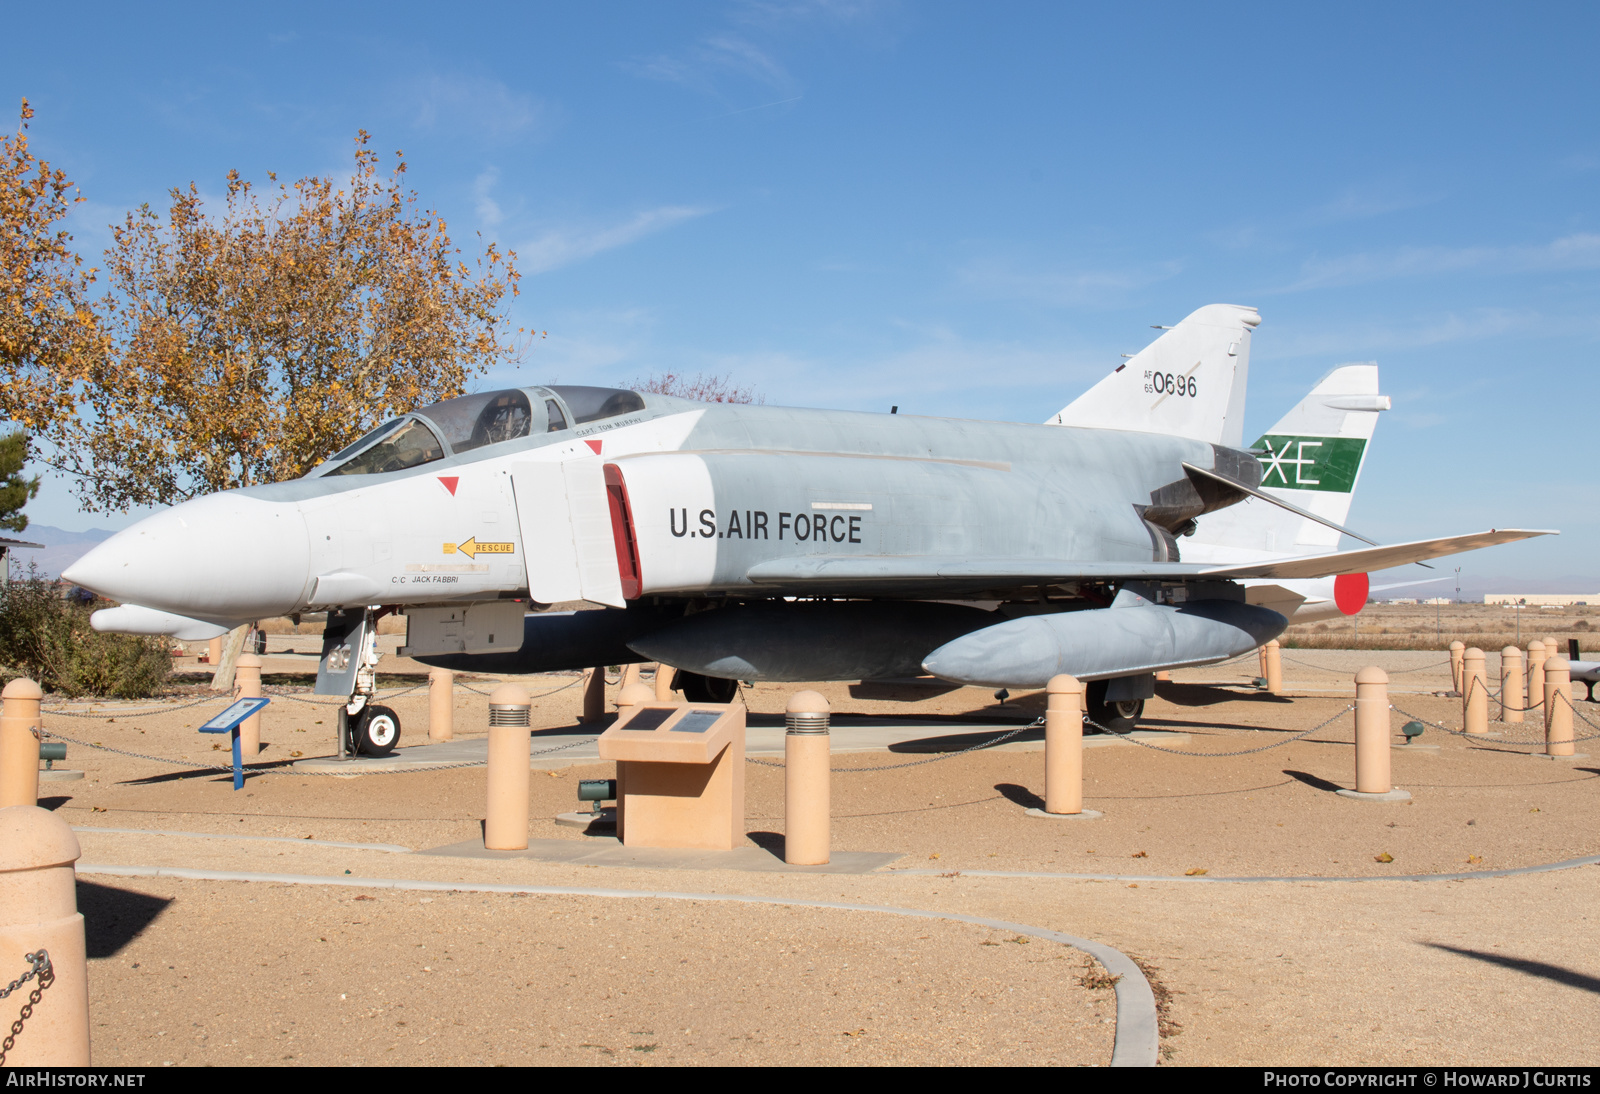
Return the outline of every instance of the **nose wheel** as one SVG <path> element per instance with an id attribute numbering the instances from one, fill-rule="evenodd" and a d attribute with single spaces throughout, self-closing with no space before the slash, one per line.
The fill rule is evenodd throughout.
<path id="1" fill-rule="evenodd" d="M 353 727 L 353 735 L 356 751 L 368 756 L 386 756 L 392 753 L 398 742 L 401 730 L 400 719 L 392 709 L 381 705 L 369 705 L 362 710 Z"/>

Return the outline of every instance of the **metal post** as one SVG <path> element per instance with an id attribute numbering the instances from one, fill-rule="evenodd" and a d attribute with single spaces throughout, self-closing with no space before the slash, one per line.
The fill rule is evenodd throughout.
<path id="1" fill-rule="evenodd" d="M 831 782 L 830 706 L 825 697 L 815 691 L 805 690 L 794 695 L 787 704 L 785 748 L 785 862 L 796 865 L 820 865 L 830 862 Z"/>
<path id="2" fill-rule="evenodd" d="M 485 847 L 490 850 L 523 850 L 527 848 L 530 805 L 531 700 L 526 690 L 514 684 L 504 684 L 490 696 Z"/>

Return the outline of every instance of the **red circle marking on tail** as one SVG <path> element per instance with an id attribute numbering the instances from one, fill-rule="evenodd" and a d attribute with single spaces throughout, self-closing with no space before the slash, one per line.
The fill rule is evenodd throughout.
<path id="1" fill-rule="evenodd" d="M 1367 601 L 1369 594 L 1369 574 L 1354 574 L 1340 575 L 1335 578 L 1334 597 L 1336 605 L 1344 615 L 1353 615 L 1358 614 Z"/>

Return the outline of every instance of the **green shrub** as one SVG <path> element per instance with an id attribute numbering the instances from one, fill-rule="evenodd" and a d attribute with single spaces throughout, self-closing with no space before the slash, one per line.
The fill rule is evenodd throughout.
<path id="1" fill-rule="evenodd" d="M 88 695 L 129 699 L 153 696 L 165 685 L 172 668 L 169 638 L 97 633 L 90 625 L 92 607 L 63 598 L 57 585 L 42 578 L 32 566 L 27 577 L 0 587 L 0 677 L 7 681 L 25 676 L 33 679 L 47 691 L 74 697 Z"/>

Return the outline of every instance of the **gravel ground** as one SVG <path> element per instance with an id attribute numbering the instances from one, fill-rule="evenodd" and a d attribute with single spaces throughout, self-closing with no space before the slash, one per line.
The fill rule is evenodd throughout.
<path id="1" fill-rule="evenodd" d="M 1531 760 L 1499 741 L 1469 742 L 1428 730 L 1438 752 L 1394 752 L 1394 783 L 1414 793 L 1409 804 L 1354 803 L 1330 792 L 1354 782 L 1349 715 L 1306 740 L 1241 758 L 1182 758 L 1123 744 L 1086 752 L 1086 803 L 1104 819 L 1069 823 L 1025 817 L 1042 790 L 1042 756 L 1027 750 L 981 752 L 905 770 L 851 774 L 850 769 L 913 758 L 861 753 L 836 758 L 834 848 L 904 853 L 890 870 L 862 877 L 674 871 L 397 855 L 305 845 L 301 837 L 433 847 L 477 837 L 484 796 L 481 768 L 347 779 L 262 774 L 237 793 L 219 775 L 186 776 L 172 766 L 73 748 L 86 780 L 42 784 L 45 801 L 76 825 L 291 837 L 291 844 L 82 832 L 86 862 L 181 865 L 219 869 L 779 896 L 946 910 L 992 916 L 1097 939 L 1144 959 L 1173 994 L 1166 1054 L 1174 1063 L 1595 1063 L 1593 1043 L 1572 1028 L 1600 988 L 1600 964 L 1587 945 L 1600 877 L 1595 869 L 1460 882 L 1208 884 L 1219 876 L 1387 876 L 1517 867 L 1600 853 L 1595 762 Z M 92 962 L 97 1062 L 309 1062 L 1106 1062 L 1111 994 L 1079 985 L 1083 955 L 966 926 L 846 913 L 705 903 L 653 905 L 590 897 L 370 893 L 235 883 L 86 877 L 85 913 L 118 920 Z M 1329 692 L 1363 663 L 1385 664 L 1406 711 L 1460 725 L 1440 654 L 1293 651 L 1286 698 L 1195 683 L 1255 675 L 1254 660 L 1182 674 L 1148 707 L 1148 724 L 1190 732 L 1189 750 L 1213 753 L 1255 746 L 1319 724 L 1348 701 Z M 823 685 L 838 711 L 1030 718 L 1042 697 L 1020 696 L 1001 707 L 984 691 Z M 50 729 L 159 755 L 212 759 L 197 708 L 150 717 L 46 718 Z M 268 708 L 265 759 L 326 752 L 327 710 L 285 701 Z M 586 839 L 550 819 L 575 805 L 576 779 L 610 774 L 605 763 L 534 774 L 532 837 Z M 748 769 L 748 831 L 782 833 L 782 772 Z M 576 687 L 536 703 L 535 726 L 570 725 L 580 701 Z M 757 686 L 746 696 L 756 711 L 778 712 L 794 686 Z M 424 692 L 396 700 L 414 742 L 425 715 Z M 457 726 L 483 725 L 486 698 L 460 693 Z M 1098 874 L 1123 880 L 975 876 L 989 871 Z M 450 963 L 420 956 L 448 945 Z M 485 977 L 513 993 L 478 991 Z"/>

